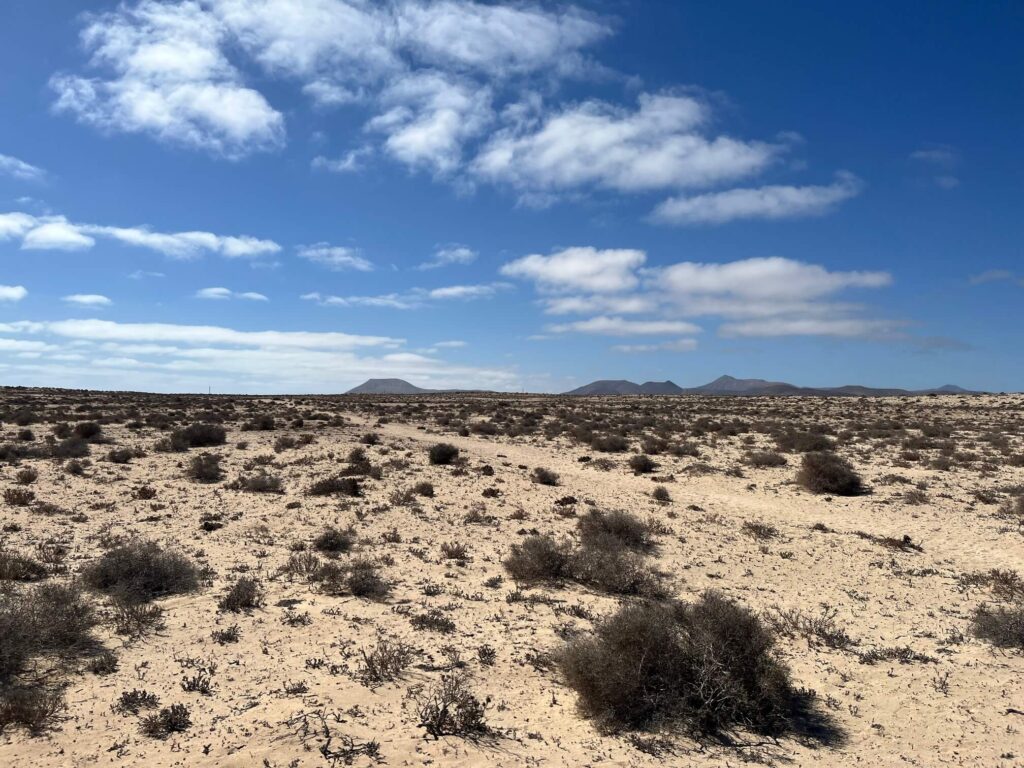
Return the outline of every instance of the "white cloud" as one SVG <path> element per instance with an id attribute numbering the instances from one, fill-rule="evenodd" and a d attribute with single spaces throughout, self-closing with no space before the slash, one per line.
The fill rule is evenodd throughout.
<path id="1" fill-rule="evenodd" d="M 523 278 L 534 281 L 542 290 L 559 291 L 573 290 L 600 293 L 610 293 L 631 290 L 639 283 L 635 271 L 647 261 L 644 251 L 632 249 L 611 249 L 601 250 L 591 247 L 574 247 L 565 249 L 548 256 L 533 254 L 518 259 L 503 266 L 500 272 L 505 276 Z"/>
<path id="2" fill-rule="evenodd" d="M 255 292 L 236 292 L 224 287 L 211 287 L 198 290 L 195 294 L 196 298 L 211 300 L 223 300 L 236 299 L 258 301 L 268 301 L 268 298 L 263 294 Z"/>
<path id="3" fill-rule="evenodd" d="M 838 318 L 834 319 L 812 318 L 769 318 L 755 321 L 727 323 L 720 327 L 719 334 L 729 337 L 825 336 L 848 337 L 891 337 L 902 324 L 884 320 L 857 318 Z"/>
<path id="4" fill-rule="evenodd" d="M 655 344 L 621 345 L 615 345 L 610 348 L 614 351 L 624 353 L 646 353 L 662 351 L 677 352 L 687 352 L 694 351 L 698 348 L 698 343 L 696 339 L 686 338 Z"/>
<path id="5" fill-rule="evenodd" d="M 323 295 L 318 292 L 303 294 L 300 298 L 304 300 L 313 301 L 323 306 L 386 308 L 404 310 L 418 309 L 423 303 L 420 297 L 412 296 L 407 296 L 395 293 L 373 296 L 349 296 L 345 297 L 333 295 Z"/>
<path id="6" fill-rule="evenodd" d="M 747 189 L 735 189 L 686 197 L 672 197 L 659 204 L 651 216 L 655 221 L 672 224 L 721 224 L 738 219 L 764 219 L 773 220 L 823 215 L 833 209 L 840 203 L 859 194 L 863 186 L 859 179 L 849 173 L 840 173 L 833 184 L 822 186 L 769 186 Z"/>
<path id="7" fill-rule="evenodd" d="M 970 285 L 979 285 L 994 282 L 1014 281 L 1014 273 L 1008 270 L 1002 269 L 987 270 L 969 277 L 969 281 Z"/>
<path id="8" fill-rule="evenodd" d="M 471 300 L 493 296 L 499 290 L 510 286 L 500 283 L 465 285 L 458 285 L 442 287 L 429 290 L 427 294 L 429 298 L 437 300 Z"/>
<path id="9" fill-rule="evenodd" d="M 97 341 L 205 344 L 214 344 L 244 347 L 298 348 L 335 350 L 348 350 L 364 347 L 396 347 L 404 343 L 403 339 L 379 336 L 365 336 L 334 332 L 241 331 L 215 326 L 184 325 L 157 323 L 119 323 L 111 321 L 90 319 L 35 323 L 23 321 L 0 325 L 0 332 L 17 331 L 35 333 L 46 333 L 67 338 Z"/>
<path id="10" fill-rule="evenodd" d="M 489 3 L 408 0 L 374 3 L 361 0 L 221 0 L 162 2 L 144 0 L 89 17 L 81 39 L 101 77 L 60 74 L 50 80 L 57 95 L 56 108 L 108 131 L 138 132 L 232 157 L 280 146 L 284 140 L 284 118 L 260 93 L 245 84 L 241 73 L 229 60 L 227 52 L 254 60 L 266 75 L 297 81 L 304 93 L 322 108 L 364 102 L 384 111 L 387 150 L 402 162 L 444 173 L 459 161 L 461 141 L 475 134 L 490 117 L 489 85 L 539 72 L 560 77 L 583 72 L 590 66 L 580 51 L 611 33 L 607 22 L 574 7 L 549 11 L 537 5 L 493 5 Z M 349 170 L 348 163 L 333 165 L 334 170 Z"/>
<path id="11" fill-rule="evenodd" d="M 361 296 L 347 296 L 325 295 L 315 291 L 301 295 L 301 299 L 315 302 L 323 306 L 388 308 L 402 310 L 418 309 L 436 301 L 460 300 L 465 301 L 490 297 L 501 291 L 512 287 L 506 283 L 496 282 L 487 284 L 445 286 L 433 289 L 413 288 L 403 293 L 390 293 L 381 295 Z"/>
<path id="12" fill-rule="evenodd" d="M 468 346 L 467 342 L 460 340 L 450 340 L 446 341 L 440 341 L 432 345 L 433 347 L 442 349 L 451 348 L 463 348 Z"/>
<path id="13" fill-rule="evenodd" d="M 217 19 L 195 2 L 166 3 L 144 0 L 132 6 L 122 5 L 117 10 L 92 16 L 81 35 L 83 46 L 90 52 L 92 66 L 111 72 L 108 79 L 61 74 L 53 77 L 50 84 L 57 96 L 54 108 L 109 132 L 146 133 L 158 138 L 233 158 L 280 146 L 284 140 L 284 119 L 259 92 L 244 85 L 240 73 L 230 64 L 223 50 L 229 43 L 227 31 Z"/>
<path id="14" fill-rule="evenodd" d="M 403 339 L 333 333 L 293 331 L 240 331 L 223 327 L 168 324 L 136 324 L 97 320 L 69 320 L 42 322 L 20 321 L 0 325 L 0 362 L 7 383 L 162 391 L 206 391 L 208 385 L 221 392 L 309 392 L 338 393 L 370 377 L 401 377 L 431 388 L 466 387 L 517 389 L 521 383 L 519 376 L 509 369 L 452 365 L 438 358 L 401 350 Z M 23 358 L 25 354 L 36 355 L 34 361 Z"/>
<path id="15" fill-rule="evenodd" d="M 611 31 L 605 22 L 570 5 L 559 12 L 545 12 L 540 6 L 449 2 L 434 3 L 406 2 L 399 5 L 399 30 L 404 43 L 416 57 L 431 65 L 450 68 L 479 70 L 497 78 L 537 70 L 576 70 L 584 65 L 577 51 L 606 37 Z"/>
<path id="16" fill-rule="evenodd" d="M 953 172 L 960 163 L 960 154 L 953 146 L 938 144 L 920 148 L 910 154 L 910 159 L 914 161 L 931 175 L 929 180 L 932 185 L 944 190 L 952 190 L 960 185 L 960 180 Z"/>
<path id="17" fill-rule="evenodd" d="M 324 170 L 335 173 L 347 173 L 362 170 L 366 158 L 373 154 L 373 149 L 369 147 L 362 147 L 348 152 L 339 158 L 333 159 L 322 156 L 315 157 L 311 164 L 314 169 Z"/>
<path id="18" fill-rule="evenodd" d="M 0 239 L 20 239 L 22 248 L 28 250 L 88 250 L 94 246 L 97 238 L 106 238 L 128 245 L 152 250 L 171 258 L 182 259 L 194 258 L 205 252 L 218 254 L 227 258 L 248 258 L 259 257 L 280 251 L 281 247 L 273 241 L 247 236 L 222 236 L 202 231 L 190 231 L 175 233 L 154 232 L 144 227 L 119 227 L 72 222 L 60 215 L 35 216 L 19 212 L 0 214 Z"/>
<path id="19" fill-rule="evenodd" d="M 638 110 L 632 112 L 604 102 L 588 101 L 542 119 L 500 131 L 490 140 L 473 163 L 473 173 L 481 178 L 526 190 L 554 191 L 593 187 L 632 192 L 674 188 L 703 187 L 747 177 L 765 170 L 785 148 L 783 144 L 739 140 L 724 136 L 706 136 L 710 115 L 708 105 L 692 96 L 667 94 L 640 94 Z"/>
<path id="20" fill-rule="evenodd" d="M 639 314 L 657 311 L 660 306 L 659 298 L 653 295 L 635 294 L 621 295 L 563 296 L 549 296 L 542 299 L 546 314 L 554 315 L 607 313 L 622 314 Z"/>
<path id="21" fill-rule="evenodd" d="M 358 249 L 339 246 L 332 246 L 327 243 L 318 243 L 313 245 L 300 247 L 297 252 L 300 257 L 322 265 L 336 271 L 350 270 L 363 271 L 373 271 L 372 263 L 360 255 Z"/>
<path id="22" fill-rule="evenodd" d="M 30 164 L 15 157 L 3 154 L 0 154 L 0 175 L 6 175 L 22 181 L 39 181 L 45 178 L 46 172 L 41 168 Z"/>
<path id="23" fill-rule="evenodd" d="M 22 239 L 21 248 L 25 250 L 58 250 L 73 251 L 90 249 L 95 243 L 95 239 L 87 235 L 78 227 L 59 217 L 55 219 L 43 221 L 25 233 Z"/>
<path id="24" fill-rule="evenodd" d="M 835 300 L 835 295 L 847 290 L 884 288 L 892 284 L 892 275 L 882 271 L 831 271 L 822 266 L 779 257 L 755 258 L 723 263 L 680 262 L 662 267 L 644 268 L 646 253 L 636 250 L 601 251 L 586 247 L 568 249 L 549 257 L 533 255 L 505 264 L 502 274 L 534 280 L 540 293 L 539 302 L 548 315 L 595 315 L 591 319 L 548 326 L 553 333 L 577 332 L 610 335 L 674 335 L 694 333 L 699 328 L 678 319 L 682 317 L 717 317 L 728 322 L 718 327 L 721 335 L 771 336 L 776 335 L 883 336 L 881 329 L 895 327 L 892 322 L 864 318 L 862 305 Z M 627 320 L 622 315 L 648 316 Z M 640 348 L 653 345 L 626 345 Z"/>
<path id="25" fill-rule="evenodd" d="M 659 288 L 674 296 L 683 298 L 702 295 L 766 300 L 795 301 L 819 298 L 847 288 L 878 288 L 892 284 L 892 276 L 886 272 L 868 271 L 832 272 L 821 266 L 778 257 L 748 259 L 721 264 L 711 263 L 681 262 L 657 271 L 655 279 Z"/>
<path id="26" fill-rule="evenodd" d="M 84 307 L 104 307 L 109 306 L 113 303 L 108 297 L 97 294 L 74 294 L 62 297 L 62 301 Z"/>
<path id="27" fill-rule="evenodd" d="M 425 270 L 434 269 L 450 265 L 463 265 L 471 263 L 476 260 L 478 253 L 465 245 L 451 244 L 437 249 L 432 259 L 419 265 L 416 269 Z"/>
<path id="28" fill-rule="evenodd" d="M 959 154 L 954 148 L 948 145 L 932 145 L 913 151 L 910 156 L 912 160 L 924 163 L 945 167 L 950 167 L 956 164 L 959 160 Z"/>
<path id="29" fill-rule="evenodd" d="M 18 302 L 25 298 L 28 294 L 27 289 L 20 285 L 16 286 L 0 285 L 0 302 Z"/>
<path id="30" fill-rule="evenodd" d="M 432 71 L 405 75 L 393 81 L 381 94 L 381 104 L 385 111 L 367 123 L 367 130 L 386 134 L 384 149 L 395 158 L 412 167 L 424 167 L 438 174 L 450 173 L 461 165 L 463 142 L 480 134 L 493 118 L 490 90 L 453 75 Z"/>
<path id="31" fill-rule="evenodd" d="M 586 320 L 548 326 L 548 330 L 555 333 L 566 333 L 571 332 L 615 336 L 664 335 L 678 335 L 699 333 L 702 328 L 691 323 L 677 320 L 627 320 L 619 317 L 599 316 Z"/>

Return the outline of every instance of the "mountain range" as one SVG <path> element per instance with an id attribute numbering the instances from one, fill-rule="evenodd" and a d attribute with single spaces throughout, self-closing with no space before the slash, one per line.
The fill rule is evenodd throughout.
<path id="1" fill-rule="evenodd" d="M 855 385 L 827 388 L 804 387 L 782 382 L 769 381 L 761 379 L 740 379 L 724 375 L 704 385 L 690 388 L 683 388 L 670 381 L 637 383 L 626 380 L 598 380 L 562 394 L 578 396 L 683 395 L 695 395 L 718 396 L 728 395 L 747 396 L 898 396 L 932 394 L 976 394 L 955 385 L 945 385 L 934 389 L 910 390 L 895 388 L 877 388 Z M 370 379 L 345 394 L 400 395 L 413 395 L 464 392 L 473 390 L 448 389 L 444 390 L 420 388 L 402 379 L 391 378 L 387 379 Z"/>
<path id="2" fill-rule="evenodd" d="M 728 395 L 749 396 L 894 396 L 932 394 L 972 394 L 968 391 L 955 385 L 946 385 L 937 388 L 922 390 L 909 390 L 897 388 L 877 388 L 855 385 L 827 388 L 802 387 L 787 383 L 757 379 L 738 379 L 726 374 L 711 382 L 697 387 L 683 388 L 670 381 L 639 384 L 623 380 L 598 380 L 563 394 L 570 395 L 588 396 L 603 395 L 695 395 L 718 396 Z"/>

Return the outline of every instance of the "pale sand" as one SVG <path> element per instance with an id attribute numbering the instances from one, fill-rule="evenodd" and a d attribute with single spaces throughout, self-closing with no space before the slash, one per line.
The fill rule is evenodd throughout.
<path id="1" fill-rule="evenodd" d="M 4 536 L 7 546 L 28 552 L 39 542 L 53 537 L 73 547 L 68 561 L 72 574 L 101 551 L 94 537 L 101 529 L 149 538 L 178 548 L 218 572 L 212 586 L 196 594 L 163 599 L 167 627 L 155 636 L 126 644 L 103 624 L 95 632 L 119 655 L 120 669 L 110 676 L 70 675 L 66 720 L 39 738 L 14 729 L 0 735 L 0 766 L 253 766 L 324 765 L 316 733 L 303 741 L 286 720 L 320 708 L 341 714 L 335 729 L 360 741 L 377 739 L 386 766 L 726 766 L 751 758 L 784 766 L 1024 766 L 1024 716 L 1007 710 L 1024 710 L 1024 658 L 969 637 L 970 613 L 987 595 L 956 588 L 959 574 L 993 568 L 1024 570 L 1024 537 L 995 516 L 997 506 L 978 502 L 972 492 L 1024 484 L 1024 468 L 1001 466 L 994 472 L 891 467 L 866 446 L 842 447 L 874 490 L 869 496 L 824 500 L 791 484 L 800 455 L 789 454 L 789 467 L 744 470 L 745 478 L 726 476 L 747 448 L 736 438 L 703 441 L 703 460 L 719 470 L 713 474 L 686 474 L 695 458 L 656 457 L 674 501 L 662 506 L 649 497 L 655 481 L 628 472 L 628 454 L 608 455 L 618 466 L 605 472 L 577 462 L 579 455 L 604 456 L 563 439 L 458 436 L 432 425 L 392 423 L 381 426 L 337 401 L 314 408 L 348 416 L 351 425 L 242 433 L 232 424 L 227 445 L 208 450 L 225 454 L 226 481 L 238 476 L 246 459 L 268 452 L 279 435 L 312 432 L 316 443 L 277 455 L 287 492 L 282 495 L 248 493 L 192 482 L 183 476 L 189 455 L 152 452 L 159 431 L 105 428 L 116 445 L 145 447 L 148 455 L 123 466 L 103 461 L 107 446 L 93 446 L 92 465 L 84 477 L 71 477 L 49 460 L 23 461 L 39 469 L 36 496 L 89 516 L 82 524 L 3 505 L 2 520 L 23 528 Z M 755 610 L 799 607 L 815 614 L 827 603 L 862 650 L 907 645 L 938 660 L 934 663 L 861 663 L 855 653 L 812 646 L 802 638 L 780 639 L 780 649 L 798 684 L 816 690 L 821 706 L 847 735 L 844 744 L 814 747 L 789 739 L 753 748 L 720 747 L 674 736 L 674 753 L 659 759 L 636 749 L 625 735 L 602 735 L 575 711 L 575 696 L 552 671 L 529 662 L 563 643 L 555 630 L 565 623 L 588 631 L 592 622 L 555 612 L 551 605 L 506 602 L 512 581 L 487 589 L 484 580 L 504 573 L 501 561 L 524 528 L 561 536 L 573 533 L 576 519 L 559 515 L 553 501 L 570 494 L 603 508 L 629 510 L 670 526 L 651 561 L 683 600 L 715 588 Z M 364 554 L 394 558 L 382 571 L 394 589 L 385 602 L 319 595 L 314 586 L 273 576 L 296 540 L 308 542 L 327 525 L 355 526 Z M 411 685 L 437 680 L 445 644 L 459 647 L 472 675 L 475 693 L 492 701 L 486 717 L 495 735 L 476 742 L 457 738 L 427 739 L 402 700 Z M 313 480 L 337 471 L 360 435 L 373 429 L 383 439 L 367 451 L 375 464 L 407 457 L 409 469 L 389 470 L 357 500 L 310 497 L 303 493 Z M 355 650 L 373 645 L 377 632 L 403 638 L 425 653 L 402 680 L 370 690 L 344 671 L 356 668 Z M 110 708 L 123 690 L 155 691 L 164 705 L 185 702 L 192 710 L 193 728 L 160 742 L 140 735 L 137 717 L 116 715 Z M 268 592 L 267 606 L 248 615 L 217 613 L 217 601 L 241 570 L 262 577 Z M 562 588 L 531 588 L 567 606 L 580 602 L 598 616 L 614 610 L 617 600 L 568 583 Z M 458 627 L 453 635 L 414 631 L 399 608 L 443 607 Z M 183 656 L 217 662 L 212 696 L 181 690 Z M 869 416 L 894 415 L 900 401 L 807 401 L 807 409 L 838 416 L 855 404 Z M 940 399 L 996 407 L 983 420 L 1020 426 L 1024 398 Z M 468 472 L 427 465 L 426 447 L 442 439 L 461 448 Z M 911 506 L 900 500 L 906 486 L 877 484 L 889 471 L 929 482 L 927 503 Z M 387 505 L 391 492 L 425 479 L 433 483 L 437 496 L 418 500 L 420 510 Z M 893 552 L 852 533 L 913 537 L 924 552 Z M 747 520 L 765 521 L 780 530 L 782 537 L 762 543 L 740 532 Z M 467 543 L 472 558 L 464 567 L 442 559 L 439 546 L 448 540 Z M 551 468 L 561 476 L 560 487 L 535 485 L 521 466 Z M 313 619 L 307 627 L 282 624 L 284 599 Z M 210 631 L 236 623 L 242 630 L 240 643 L 221 646 Z M 198 527 L 203 512 L 225 512 L 226 527 L 208 534 Z M 494 667 L 481 667 L 475 650 L 486 642 L 498 651 Z M 480 504 L 495 523 L 469 526 L 462 518 Z M 132 490 L 146 483 L 158 490 L 154 501 L 134 501 Z M 301 680 L 309 693 L 289 697 L 282 686 Z M 444 585 L 446 594 L 423 596 L 426 582 Z M 398 529 L 403 543 L 383 543 L 381 535 Z M 15 467 L 4 465 L 3 487 L 12 487 Z M 341 668 L 306 668 L 315 657 Z M 501 489 L 497 500 L 481 497 L 489 486 Z M 495 468 L 494 478 L 474 471 L 486 463 Z M 820 521 L 835 532 L 810 531 Z M 1022 436 L 1009 433 L 1019 455 Z M 427 563 L 410 553 L 425 549 Z M 916 409 L 940 402 L 920 399 Z M 520 508 L 528 519 L 509 519 Z"/>

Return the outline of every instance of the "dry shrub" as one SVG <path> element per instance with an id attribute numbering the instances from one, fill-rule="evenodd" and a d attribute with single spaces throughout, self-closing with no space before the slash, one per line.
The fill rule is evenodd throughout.
<path id="1" fill-rule="evenodd" d="M 485 734 L 488 730 L 485 718 L 487 702 L 481 702 L 470 690 L 467 674 L 461 673 L 442 675 L 440 682 L 425 690 L 418 686 L 410 690 L 409 699 L 415 710 L 419 726 L 436 739 L 446 735 L 468 737 Z"/>
<path id="2" fill-rule="evenodd" d="M 163 596 L 190 592 L 199 588 L 200 574 L 195 565 L 182 554 L 163 549 L 154 541 L 136 540 L 111 549 L 83 569 L 82 576 L 84 582 L 94 589 L 113 594 L 126 602 L 145 602 Z"/>
<path id="3" fill-rule="evenodd" d="M 607 546 L 605 539 L 610 537 L 625 547 L 638 550 L 647 550 L 653 545 L 652 534 L 649 524 L 632 514 L 621 510 L 604 511 L 593 509 L 578 519 L 577 523 L 580 539 L 584 546 Z"/>
<path id="4" fill-rule="evenodd" d="M 863 482 L 850 463 L 838 455 L 828 452 L 811 452 L 804 454 L 802 465 L 797 475 L 797 483 L 815 493 L 823 493 L 845 496 L 855 496 L 864 492 Z"/>
<path id="5" fill-rule="evenodd" d="M 756 451 L 751 453 L 747 456 L 746 461 L 751 467 L 759 468 L 778 467 L 785 466 L 788 462 L 785 456 L 773 451 Z"/>
<path id="6" fill-rule="evenodd" d="M 459 450 L 456 446 L 445 443 L 439 443 L 432 446 L 428 451 L 429 464 L 434 465 L 448 465 L 454 462 L 459 455 Z"/>
<path id="7" fill-rule="evenodd" d="M 8 550 L 0 549 L 0 580 L 29 582 L 42 580 L 48 576 L 48 570 L 44 564 L 30 557 Z"/>
<path id="8" fill-rule="evenodd" d="M 238 490 L 261 493 L 284 493 L 282 481 L 278 476 L 270 474 L 264 471 L 259 472 L 251 475 L 240 475 L 237 479 L 227 486 L 230 490 Z"/>
<path id="9" fill-rule="evenodd" d="M 90 633 L 97 620 L 92 608 L 76 586 L 44 584 L 23 592 L 0 592 L 0 731 L 11 725 L 18 725 L 37 733 L 47 727 L 63 706 L 63 698 L 60 692 L 35 675 L 28 681 L 21 677 L 38 659 L 65 660 L 94 649 L 96 644 Z"/>
<path id="10" fill-rule="evenodd" d="M 567 684 L 578 693 L 581 712 L 608 729 L 675 725 L 699 733 L 712 734 L 739 727 L 774 736 L 786 730 L 795 696 L 787 668 L 774 656 L 774 638 L 753 613 L 715 593 L 707 592 L 695 604 L 628 604 L 598 625 L 593 635 L 573 640 L 558 654 L 557 661 Z"/>
<path id="11" fill-rule="evenodd" d="M 641 555 L 629 549 L 614 536 L 604 535 L 575 550 L 570 560 L 569 570 L 573 580 L 609 594 L 658 598 L 665 597 L 665 591 L 656 575 L 650 571 Z"/>
<path id="12" fill-rule="evenodd" d="M 262 607 L 265 603 L 265 593 L 261 582 L 257 579 L 242 577 L 237 580 L 219 602 L 217 607 L 222 611 L 236 613 L 243 612 Z"/>
<path id="13" fill-rule="evenodd" d="M 315 482 L 311 485 L 307 493 L 313 496 L 327 496 L 337 494 L 353 497 L 357 497 L 361 495 L 362 491 L 359 480 L 355 477 L 338 476 L 334 477 L 322 479 Z"/>
<path id="14" fill-rule="evenodd" d="M 551 536 L 538 536 L 527 537 L 521 544 L 513 545 L 510 553 L 503 563 L 512 578 L 517 581 L 527 583 L 539 581 L 556 581 L 566 577 L 570 554 L 568 545 L 556 542 Z"/>
<path id="15" fill-rule="evenodd" d="M 635 474 L 647 474 L 652 472 L 657 468 L 658 464 L 648 456 L 644 454 L 639 454 L 630 458 L 629 465 Z"/>
<path id="16" fill-rule="evenodd" d="M 221 456 L 204 452 L 191 459 L 188 471 L 188 476 L 192 479 L 198 482 L 211 483 L 219 482 L 223 476 L 223 472 L 220 465 Z"/>
<path id="17" fill-rule="evenodd" d="M 1013 648 L 1024 650 L 1024 599 L 1016 603 L 1003 606 L 981 606 L 977 608 L 972 618 L 972 629 L 975 636 L 988 641 L 1001 648 Z"/>
<path id="18" fill-rule="evenodd" d="M 553 471 L 542 467 L 535 467 L 532 472 L 531 479 L 536 483 L 548 486 L 559 486 L 559 475 Z"/>
<path id="19" fill-rule="evenodd" d="M 344 530 L 329 526 L 314 539 L 313 546 L 319 551 L 334 555 L 350 551 L 354 546 L 356 537 L 354 529 L 350 527 Z"/>

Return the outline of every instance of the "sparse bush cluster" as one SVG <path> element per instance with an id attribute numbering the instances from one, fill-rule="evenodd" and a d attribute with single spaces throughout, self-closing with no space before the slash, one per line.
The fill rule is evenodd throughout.
<path id="1" fill-rule="evenodd" d="M 614 594 L 657 597 L 665 593 L 660 580 L 647 566 L 642 553 L 654 547 L 651 527 L 629 513 L 619 511 L 607 512 L 594 510 L 578 520 L 580 545 L 557 541 L 549 536 L 535 535 L 512 547 L 503 563 L 510 576 L 517 581 L 525 583 L 571 580 Z"/>

